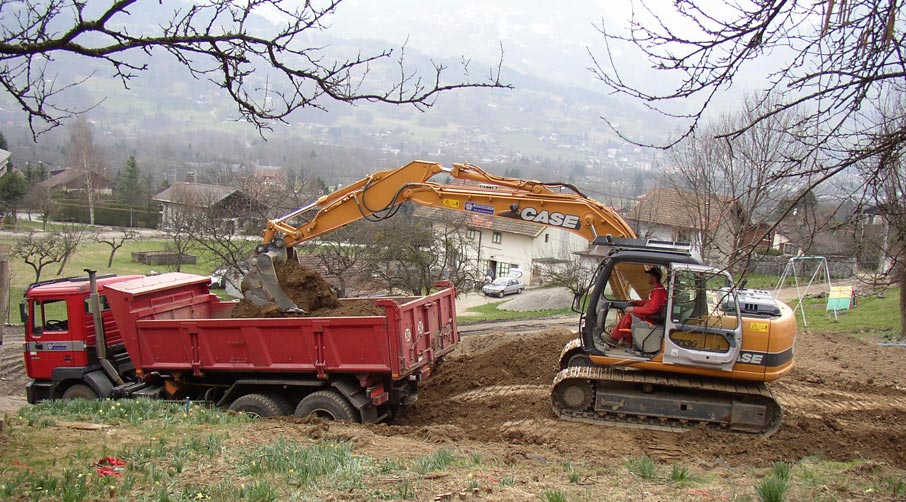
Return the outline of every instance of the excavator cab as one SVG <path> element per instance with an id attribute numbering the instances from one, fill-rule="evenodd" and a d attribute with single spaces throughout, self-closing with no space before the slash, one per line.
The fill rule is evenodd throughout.
<path id="1" fill-rule="evenodd" d="M 729 370 L 740 353 L 742 330 L 737 297 L 729 274 L 719 269 L 702 265 L 689 246 L 673 243 L 652 246 L 650 242 L 625 240 L 602 261 L 591 284 L 593 289 L 583 310 L 581 329 L 584 345 L 592 355 L 602 355 L 615 352 L 604 341 L 607 337 L 631 339 L 629 347 L 618 349 L 630 356 L 646 360 L 660 355 L 664 363 L 687 365 Z M 656 268 L 663 278 L 662 283 L 667 290 L 667 300 L 658 313 L 632 318 L 629 327 L 617 328 L 628 306 L 648 299 L 651 291 L 645 272 Z M 624 329 L 630 333 L 615 333 L 616 329 Z"/>

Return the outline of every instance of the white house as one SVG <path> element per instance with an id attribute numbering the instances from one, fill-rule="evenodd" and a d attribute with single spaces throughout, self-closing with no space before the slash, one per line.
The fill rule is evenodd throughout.
<path id="1" fill-rule="evenodd" d="M 631 224 L 640 238 L 690 243 L 696 251 L 706 259 L 714 263 L 725 263 L 734 252 L 738 241 L 736 237 L 744 227 L 744 215 L 738 204 L 731 200 L 707 194 L 680 190 L 672 188 L 654 188 L 642 196 L 637 204 L 623 216 Z"/>
<path id="2" fill-rule="evenodd" d="M 434 207 L 420 206 L 415 209 L 414 216 L 441 223 L 451 213 L 467 218 L 465 238 L 472 244 L 466 251 L 468 261 L 476 264 L 477 270 L 493 277 L 503 277 L 517 270 L 521 272 L 523 282 L 527 284 L 538 283 L 538 266 L 542 263 L 557 259 L 567 260 L 574 259 L 574 254 L 584 252 L 588 249 L 589 243 L 585 238 L 562 229 L 501 217 L 469 213 Z"/>

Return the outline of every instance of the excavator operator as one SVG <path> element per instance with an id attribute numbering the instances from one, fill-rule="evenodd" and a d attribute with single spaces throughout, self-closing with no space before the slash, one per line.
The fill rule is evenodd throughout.
<path id="1" fill-rule="evenodd" d="M 632 300 L 621 319 L 614 329 L 610 338 L 605 338 L 605 342 L 612 346 L 617 346 L 624 340 L 631 345 L 632 341 L 631 328 L 634 317 L 646 322 L 658 324 L 663 322 L 663 310 L 667 301 L 667 291 L 661 283 L 662 279 L 662 272 L 657 267 L 651 267 L 645 271 L 648 283 L 651 288 L 648 300 Z"/>

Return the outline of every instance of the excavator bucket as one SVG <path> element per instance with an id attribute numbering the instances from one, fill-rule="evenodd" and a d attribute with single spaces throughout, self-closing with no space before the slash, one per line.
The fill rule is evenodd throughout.
<path id="1" fill-rule="evenodd" d="M 261 244 L 256 248 L 255 253 L 248 261 L 248 271 L 243 278 L 241 289 L 245 298 L 257 306 L 263 307 L 275 304 L 281 312 L 306 314 L 304 310 L 298 307 L 290 297 L 284 292 L 279 283 L 275 268 L 275 263 L 285 263 L 288 255 L 286 246 L 282 240 L 278 239 L 268 244 Z"/>

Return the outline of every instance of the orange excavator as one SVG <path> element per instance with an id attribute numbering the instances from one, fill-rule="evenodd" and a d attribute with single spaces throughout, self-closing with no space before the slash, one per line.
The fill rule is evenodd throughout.
<path id="1" fill-rule="evenodd" d="M 404 202 L 477 214 L 509 218 L 563 229 L 585 237 L 600 260 L 584 294 L 577 296 L 573 309 L 580 313 L 579 336 L 564 347 L 560 357 L 561 370 L 555 377 L 550 391 L 553 410 L 561 419 L 663 430 L 679 430 L 702 425 L 733 431 L 769 435 L 778 429 L 783 412 L 766 383 L 786 375 L 792 369 L 796 322 L 792 310 L 763 291 L 736 288 L 728 271 L 705 265 L 691 246 L 682 243 L 638 240 L 630 226 L 610 208 L 582 194 L 576 187 L 565 183 L 546 183 L 496 176 L 473 165 L 454 163 L 451 169 L 434 162 L 415 161 L 396 169 L 378 172 L 268 223 L 242 286 L 247 299 L 259 304 L 274 303 L 285 312 L 299 309 L 280 288 L 273 264 L 287 259 L 287 249 L 361 219 L 391 216 Z M 634 301 L 647 298 L 650 288 L 645 276 L 654 267 L 661 272 L 667 292 L 667 304 L 657 316 L 645 320 L 633 319 L 625 347 L 606 343 L 625 309 Z M 477 182 L 477 186 L 444 184 L 428 181 L 437 174 Z"/>

